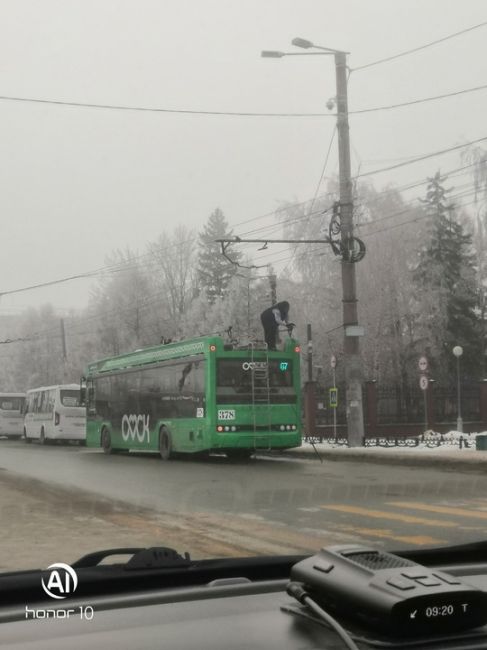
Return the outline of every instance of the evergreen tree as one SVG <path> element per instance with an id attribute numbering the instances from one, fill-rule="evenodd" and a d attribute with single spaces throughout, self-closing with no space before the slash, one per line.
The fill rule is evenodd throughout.
<path id="1" fill-rule="evenodd" d="M 471 236 L 455 218 L 455 206 L 448 202 L 448 193 L 443 184 L 444 180 L 439 173 L 429 180 L 426 197 L 423 201 L 427 216 L 427 225 L 423 245 L 419 251 L 417 264 L 412 273 L 416 291 L 417 312 L 416 316 L 418 352 L 426 352 L 430 357 L 437 378 L 453 381 L 455 376 L 455 359 L 451 350 L 456 344 L 463 347 L 462 367 L 466 376 L 471 379 L 479 376 L 481 366 L 478 307 L 474 261 Z"/>
<path id="2" fill-rule="evenodd" d="M 474 192 L 475 208 L 473 217 L 474 245 L 477 258 L 476 262 L 477 270 L 477 284 L 481 330 L 481 357 L 483 361 L 482 376 L 487 376 L 487 250 L 487 151 L 478 145 L 465 148 L 462 154 L 462 161 L 468 165 L 474 186 Z"/>
<path id="3" fill-rule="evenodd" d="M 210 304 L 214 304 L 217 299 L 224 297 L 229 283 L 237 271 L 238 267 L 226 258 L 222 253 L 221 244 L 215 240 L 229 237 L 229 227 L 223 213 L 218 207 L 210 216 L 200 236 L 197 273 L 199 289 L 204 291 Z M 228 246 L 225 254 L 237 263 L 241 258 L 241 254 Z"/>

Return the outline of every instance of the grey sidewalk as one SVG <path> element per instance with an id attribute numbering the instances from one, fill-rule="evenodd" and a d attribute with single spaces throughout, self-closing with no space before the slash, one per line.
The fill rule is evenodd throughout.
<path id="1" fill-rule="evenodd" d="M 357 447 L 353 448 L 343 447 L 334 448 L 320 444 L 316 444 L 316 450 L 307 442 L 302 447 L 281 451 L 268 452 L 275 457 L 287 457 L 298 458 L 320 462 L 318 454 L 324 462 L 330 461 L 339 462 L 360 462 L 410 466 L 431 466 L 451 470 L 468 470 L 478 472 L 487 471 L 487 451 L 478 451 L 474 449 L 459 449 L 458 447 L 446 445 L 440 448 L 392 447 Z"/>

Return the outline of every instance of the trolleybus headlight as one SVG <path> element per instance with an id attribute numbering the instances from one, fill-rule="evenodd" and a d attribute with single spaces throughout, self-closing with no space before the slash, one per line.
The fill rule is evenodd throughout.
<path id="1" fill-rule="evenodd" d="M 286 425 L 286 430 L 289 430 L 287 431 L 291 430 L 291 425 Z"/>
<path id="2" fill-rule="evenodd" d="M 280 425 L 280 430 L 283 431 L 285 430 L 285 426 L 284 425 Z"/>
<path id="3" fill-rule="evenodd" d="M 292 425 L 292 430 L 296 430 L 297 429 L 296 425 Z"/>
<path id="4" fill-rule="evenodd" d="M 217 431 L 219 432 L 223 432 L 223 426 L 219 425 L 218 427 L 217 425 Z"/>
<path id="5" fill-rule="evenodd" d="M 225 426 L 224 429 L 227 433 L 230 429 L 230 428 L 229 426 Z"/>
<path id="6" fill-rule="evenodd" d="M 231 429 L 232 432 L 234 432 L 238 429 L 237 428 L 236 426 L 232 426 Z"/>
<path id="7" fill-rule="evenodd" d="M 301 347 L 299 346 L 295 346 L 294 350 L 296 353 L 300 353 L 301 351 Z"/>
<path id="8" fill-rule="evenodd" d="M 213 344 L 209 346 L 209 348 L 211 352 L 215 352 L 216 350 L 216 345 Z"/>

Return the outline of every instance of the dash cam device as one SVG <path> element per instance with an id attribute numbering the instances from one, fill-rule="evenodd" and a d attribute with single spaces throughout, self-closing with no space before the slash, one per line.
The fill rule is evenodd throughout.
<path id="1" fill-rule="evenodd" d="M 361 546 L 349 545 L 324 548 L 316 555 L 294 565 L 291 571 L 291 580 L 302 583 L 308 594 L 327 611 L 336 613 L 351 621 L 398 636 L 416 636 L 447 633 L 478 627 L 487 623 L 487 594 L 454 576 L 435 569 L 430 569 L 396 555 Z"/>

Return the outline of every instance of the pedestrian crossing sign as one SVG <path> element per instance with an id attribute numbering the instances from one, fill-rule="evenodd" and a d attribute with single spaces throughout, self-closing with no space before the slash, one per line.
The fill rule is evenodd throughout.
<path id="1" fill-rule="evenodd" d="M 329 389 L 329 404 L 330 408 L 337 408 L 338 404 L 338 389 L 335 387 Z"/>

